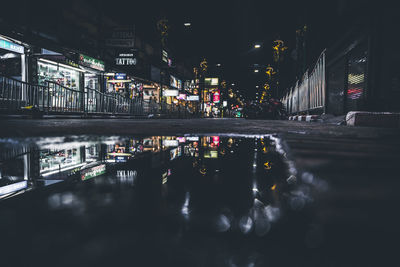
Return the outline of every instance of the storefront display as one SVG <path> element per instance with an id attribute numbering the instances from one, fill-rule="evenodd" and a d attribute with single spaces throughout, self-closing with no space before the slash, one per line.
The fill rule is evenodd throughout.
<path id="1" fill-rule="evenodd" d="M 80 148 L 70 148 L 72 149 L 54 150 L 44 150 L 40 151 L 40 175 L 44 175 L 53 171 L 59 172 L 64 170 L 68 168 L 79 167 L 82 162 L 82 160 Z"/>
<path id="2" fill-rule="evenodd" d="M 44 59 L 38 59 L 38 81 L 40 85 L 47 85 L 47 81 L 54 82 L 65 87 L 80 91 L 80 73 L 82 70 L 59 63 Z"/>

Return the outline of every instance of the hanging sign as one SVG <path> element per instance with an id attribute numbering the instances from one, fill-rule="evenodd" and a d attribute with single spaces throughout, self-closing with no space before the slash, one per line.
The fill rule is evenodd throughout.
<path id="1" fill-rule="evenodd" d="M 121 53 L 117 55 L 119 56 L 115 58 L 116 65 L 125 66 L 134 66 L 137 64 L 137 60 L 133 53 Z"/>
<path id="2" fill-rule="evenodd" d="M 104 71 L 105 71 L 105 65 L 103 61 L 97 59 L 81 54 L 79 56 L 79 61 L 80 65 L 92 68 L 97 70 Z"/>
<path id="3" fill-rule="evenodd" d="M 22 54 L 24 53 L 24 47 L 20 45 L 16 44 L 6 40 L 0 39 L 0 48 L 14 52 Z"/>

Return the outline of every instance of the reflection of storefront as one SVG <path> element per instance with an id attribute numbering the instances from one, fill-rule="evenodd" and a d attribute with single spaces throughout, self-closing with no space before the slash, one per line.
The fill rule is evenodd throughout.
<path id="1" fill-rule="evenodd" d="M 40 175 L 45 176 L 79 167 L 83 166 L 84 158 L 83 159 L 84 154 L 82 152 L 80 147 L 76 148 L 66 149 L 52 149 L 44 150 L 40 151 L 40 160 L 39 164 L 40 168 Z"/>
<path id="2" fill-rule="evenodd" d="M 25 69 L 26 67 L 24 47 L 0 35 L 0 75 L 13 78 L 22 81 L 26 81 Z"/>

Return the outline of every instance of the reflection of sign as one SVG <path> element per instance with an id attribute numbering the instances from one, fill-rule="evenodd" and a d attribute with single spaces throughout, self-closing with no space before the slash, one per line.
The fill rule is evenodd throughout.
<path id="1" fill-rule="evenodd" d="M 91 168 L 85 169 L 81 171 L 81 177 L 82 181 L 90 179 L 103 174 L 106 172 L 106 165 L 104 164 L 97 166 Z"/>
<path id="2" fill-rule="evenodd" d="M 199 101 L 199 96 L 197 95 L 190 95 L 188 96 L 187 96 L 186 100 L 189 101 Z"/>
<path id="3" fill-rule="evenodd" d="M 6 40 L 0 40 L 0 48 L 5 49 L 10 51 L 15 52 L 22 54 L 24 53 L 24 47 L 20 45 L 10 42 Z"/>
<path id="4" fill-rule="evenodd" d="M 136 178 L 137 178 L 137 171 L 135 170 L 117 170 L 117 171 L 116 175 L 120 182 L 120 183 L 129 185 L 133 186 Z"/>
<path id="5" fill-rule="evenodd" d="M 97 70 L 103 71 L 105 70 L 105 66 L 103 61 L 97 59 L 81 54 L 80 53 L 79 60 L 79 61 L 82 66 L 86 66 Z"/>
<path id="6" fill-rule="evenodd" d="M 127 66 L 133 66 L 137 64 L 137 60 L 133 53 L 120 53 L 115 59 L 116 65 Z"/>
<path id="7" fill-rule="evenodd" d="M 172 149 L 170 152 L 170 160 L 173 160 L 178 157 L 178 148 L 174 148 L 176 149 Z"/>
<path id="8" fill-rule="evenodd" d="M 3 195 L 11 193 L 16 191 L 21 190 L 27 187 L 27 181 L 21 181 L 23 182 L 19 182 L 4 186 L 0 187 L 0 195 Z"/>
<path id="9" fill-rule="evenodd" d="M 218 158 L 218 151 L 210 150 L 206 151 L 204 153 L 204 158 Z"/>
<path id="10" fill-rule="evenodd" d="M 180 143 L 185 143 L 186 142 L 186 138 L 184 137 L 177 137 L 177 139 L 179 142 Z"/>
<path id="11" fill-rule="evenodd" d="M 179 91 L 177 90 L 164 90 L 163 92 L 163 96 L 177 96 L 179 95 Z"/>
<path id="12" fill-rule="evenodd" d="M 218 78 L 205 78 L 205 85 L 217 86 L 218 84 L 218 80 L 219 82 Z"/>

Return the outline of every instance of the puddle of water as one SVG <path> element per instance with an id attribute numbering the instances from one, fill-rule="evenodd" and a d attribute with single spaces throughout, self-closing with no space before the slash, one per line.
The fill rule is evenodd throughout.
<path id="1" fill-rule="evenodd" d="M 161 258 L 145 257 L 149 251 L 160 253 L 173 262 L 179 259 L 188 264 L 202 260 L 202 253 L 216 253 L 211 265 L 224 266 L 239 266 L 234 263 L 243 261 L 249 264 L 259 262 L 267 256 L 254 247 L 259 245 L 280 229 L 279 225 L 285 225 L 291 213 L 296 214 L 312 201 L 309 184 L 312 174 L 306 174 L 306 183 L 298 180 L 295 166 L 287 159 L 280 140 L 273 136 L 212 136 L 170 136 L 130 137 L 116 136 L 106 137 L 80 136 L 49 138 L 0 140 L 0 197 L 1 227 L 13 230 L 4 238 L 8 248 L 19 245 L 22 239 L 30 242 L 33 258 L 41 253 L 50 253 L 55 260 L 67 252 L 77 256 L 73 259 L 66 257 L 65 262 L 73 264 L 79 259 L 83 262 L 93 263 L 101 259 L 110 260 L 121 254 L 128 256 L 131 250 L 140 262 L 163 260 Z M 230 240 L 239 238 L 248 245 L 241 252 L 231 247 Z"/>

